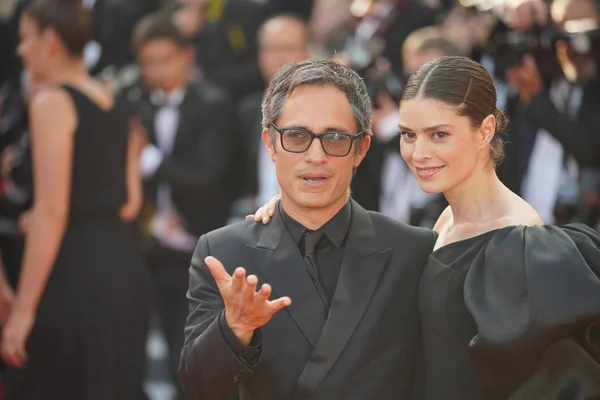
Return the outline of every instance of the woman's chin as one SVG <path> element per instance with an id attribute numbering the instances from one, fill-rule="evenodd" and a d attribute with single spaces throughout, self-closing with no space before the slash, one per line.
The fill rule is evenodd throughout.
<path id="1" fill-rule="evenodd" d="M 440 185 L 432 182 L 425 182 L 419 181 L 419 186 L 422 191 L 428 194 L 439 194 L 444 192 L 444 188 Z"/>

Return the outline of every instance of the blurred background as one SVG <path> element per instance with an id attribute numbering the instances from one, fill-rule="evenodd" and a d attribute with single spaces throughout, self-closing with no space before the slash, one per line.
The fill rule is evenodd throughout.
<path id="1" fill-rule="evenodd" d="M 86 67 L 117 97 L 117 105 L 144 128 L 148 143 L 139 157 L 144 184 L 144 208 L 137 224 L 155 294 L 155 318 L 147 342 L 148 358 L 146 392 L 151 400 L 183 399 L 177 389 L 175 376 L 186 313 L 187 267 L 197 239 L 203 233 L 242 219 L 279 192 L 273 165 L 261 142 L 261 103 L 265 87 L 283 64 L 311 58 L 333 58 L 355 69 L 364 78 L 375 107 L 373 118 L 374 141 L 366 158 L 357 171 L 352 186 L 352 197 L 365 207 L 413 225 L 431 227 L 446 204 L 442 196 L 424 194 L 400 157 L 397 107 L 405 80 L 424 63 L 443 55 L 465 55 L 481 63 L 494 76 L 500 106 L 509 116 L 510 128 L 501 134 L 506 144 L 506 156 L 497 169 L 501 181 L 535 207 L 546 223 L 561 224 L 578 221 L 600 229 L 600 0 L 112 0 L 82 0 L 94 16 L 94 37 L 85 50 Z M 28 0 L 0 0 L 0 254 L 10 282 L 16 282 L 25 238 L 19 227 L 19 216 L 31 206 L 32 178 L 27 116 L 28 78 L 16 53 L 20 12 Z"/>

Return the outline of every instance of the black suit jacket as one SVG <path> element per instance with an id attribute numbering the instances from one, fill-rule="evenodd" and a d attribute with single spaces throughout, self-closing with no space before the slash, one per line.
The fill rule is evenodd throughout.
<path id="1" fill-rule="evenodd" d="M 533 98 L 526 108 L 526 115 L 536 127 L 546 129 L 555 139 L 561 143 L 567 153 L 571 154 L 582 165 L 600 167 L 600 114 L 597 110 L 600 106 L 600 76 L 593 81 L 584 86 L 581 104 L 575 119 L 570 117 L 567 112 L 559 112 L 546 91 L 542 92 Z"/>
<path id="2" fill-rule="evenodd" d="M 242 194 L 246 195 L 257 196 L 259 188 L 259 180 L 258 157 L 260 148 L 262 145 L 261 139 L 262 125 L 262 118 L 261 105 L 264 93 L 262 90 L 253 93 L 243 98 L 238 105 L 238 120 L 240 139 L 244 145 L 244 156 L 245 166 L 243 173 L 245 177 Z"/>
<path id="3" fill-rule="evenodd" d="M 234 128 L 234 110 L 230 97 L 221 89 L 207 82 L 189 84 L 180 109 L 179 123 L 171 156 L 165 158 L 152 179 L 145 183 L 145 203 L 155 203 L 157 188 L 160 183 L 169 183 L 173 202 L 185 222 L 189 232 L 198 236 L 223 226 L 229 216 L 236 190 L 235 177 L 235 159 L 234 155 L 236 143 Z M 150 103 L 147 95 L 143 95 L 136 108 L 151 143 L 156 144 L 154 125 L 157 108 Z"/>
<path id="4" fill-rule="evenodd" d="M 523 103 L 518 96 L 510 97 L 505 108 L 509 117 L 510 125 L 506 131 L 500 134 L 505 143 L 504 149 L 505 155 L 502 161 L 497 168 L 498 176 L 507 187 L 516 193 L 520 194 L 525 171 L 519 169 L 519 134 L 516 128 L 520 123 L 524 119 L 530 122 L 533 130 L 545 129 L 562 145 L 567 153 L 572 156 L 583 166 L 600 167 L 600 115 L 597 111 L 600 104 L 600 80 L 595 80 L 584 87 L 581 105 L 575 118 L 564 112 L 558 110 L 550 97 L 547 90 L 541 92 L 528 103 Z"/>
<path id="5" fill-rule="evenodd" d="M 352 200 L 352 216 L 339 278 L 329 315 L 325 311 L 307 272 L 301 253 L 278 214 L 267 225 L 246 221 L 226 227 L 201 237 L 192 260 L 189 292 L 190 312 L 185 331 L 186 341 L 182 351 L 179 375 L 182 386 L 190 399 L 224 399 L 238 387 L 240 400 L 321 399 L 325 400 L 404 399 L 409 398 L 414 381 L 414 361 L 418 336 L 417 285 L 419 277 L 433 246 L 434 237 L 431 231 L 401 224 L 375 212 L 368 212 Z M 231 274 L 238 265 L 246 267 L 249 274 L 256 274 L 261 282 L 267 282 L 273 286 L 273 297 L 290 296 L 292 305 L 278 312 L 262 329 L 262 350 L 260 363 L 253 367 L 240 360 L 224 339 L 218 320 L 224 305 L 214 281 L 203 260 L 209 254 L 221 260 Z"/>

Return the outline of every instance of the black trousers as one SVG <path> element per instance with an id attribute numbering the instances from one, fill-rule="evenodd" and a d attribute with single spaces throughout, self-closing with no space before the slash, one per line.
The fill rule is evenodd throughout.
<path id="1" fill-rule="evenodd" d="M 154 308 L 159 318 L 160 328 L 166 340 L 169 352 L 168 361 L 170 377 L 178 390 L 177 399 L 183 399 L 179 385 L 177 375 L 181 351 L 184 343 L 184 330 L 186 319 L 188 315 L 188 304 L 186 296 L 188 288 L 189 276 L 188 271 L 193 253 L 186 253 L 163 250 L 148 254 L 146 258 L 150 271 L 152 283 Z"/>

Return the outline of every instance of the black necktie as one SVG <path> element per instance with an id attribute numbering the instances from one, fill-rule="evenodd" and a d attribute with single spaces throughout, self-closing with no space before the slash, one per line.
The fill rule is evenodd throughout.
<path id="1" fill-rule="evenodd" d="M 326 294 L 319 281 L 318 276 L 318 271 L 315 254 L 319 242 L 322 238 L 324 234 L 322 231 L 311 231 L 307 230 L 304 235 L 304 241 L 305 255 L 304 259 L 310 276 L 321 299 L 327 311 L 329 306 Z"/>

